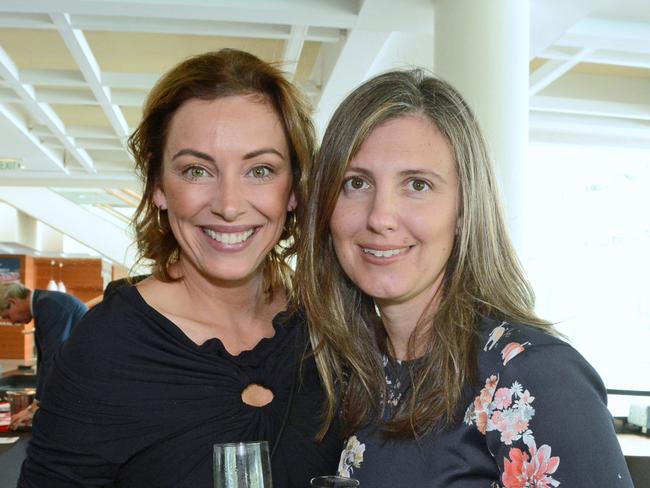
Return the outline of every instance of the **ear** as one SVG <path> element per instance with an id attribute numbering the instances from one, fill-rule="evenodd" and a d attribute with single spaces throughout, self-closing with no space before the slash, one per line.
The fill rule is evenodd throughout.
<path id="1" fill-rule="evenodd" d="M 297 205 L 297 199 L 295 195 L 295 193 L 292 189 L 287 206 L 287 211 L 290 212 L 296 209 Z"/>
<path id="2" fill-rule="evenodd" d="M 168 207 L 166 197 L 164 192 L 160 185 L 161 184 L 157 184 L 153 194 L 153 200 L 155 205 L 161 210 L 166 210 Z"/>

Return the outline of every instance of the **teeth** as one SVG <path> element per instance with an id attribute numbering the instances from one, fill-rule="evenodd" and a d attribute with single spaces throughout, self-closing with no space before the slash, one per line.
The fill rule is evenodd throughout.
<path id="1" fill-rule="evenodd" d="M 387 250 L 379 250 L 368 248 L 362 248 L 363 252 L 381 258 L 388 258 L 396 255 L 406 251 L 408 247 L 403 248 Z"/>
<path id="2" fill-rule="evenodd" d="M 206 235 L 215 240 L 222 243 L 230 245 L 237 244 L 246 241 L 253 233 L 253 229 L 244 232 L 238 233 L 226 233 L 216 232 L 210 229 L 204 228 L 203 230 Z"/>

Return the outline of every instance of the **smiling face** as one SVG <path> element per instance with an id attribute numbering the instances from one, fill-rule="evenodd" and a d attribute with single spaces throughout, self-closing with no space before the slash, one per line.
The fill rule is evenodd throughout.
<path id="1" fill-rule="evenodd" d="M 458 210 L 458 177 L 454 160 L 446 139 L 432 123 L 420 116 L 410 115 L 384 122 L 372 131 L 348 166 L 341 191 L 330 221 L 330 227 L 336 254 L 343 269 L 353 282 L 365 293 L 374 298 L 380 307 L 395 304 L 407 303 L 417 306 L 421 312 L 434 296 L 441 283 L 454 242 Z"/>
<path id="2" fill-rule="evenodd" d="M 154 202 L 160 209 L 167 210 L 170 226 L 180 248 L 179 265 L 186 270 L 188 266 L 209 278 L 227 285 L 261 277 L 261 265 L 269 251 L 275 246 L 282 233 L 287 211 L 294 209 L 296 203 L 292 190 L 292 174 L 289 149 L 282 123 L 271 105 L 256 96 L 231 96 L 209 101 L 193 99 L 183 104 L 176 112 L 170 122 L 163 157 L 163 166 L 161 182 L 154 192 Z"/>

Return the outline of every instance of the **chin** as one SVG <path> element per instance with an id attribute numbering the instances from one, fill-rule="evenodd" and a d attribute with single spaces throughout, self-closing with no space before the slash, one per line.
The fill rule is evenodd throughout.
<path id="1" fill-rule="evenodd" d="M 385 300 L 391 300 L 396 299 L 403 294 L 392 288 L 394 287 L 379 286 L 375 283 L 367 287 L 359 286 L 364 293 L 374 299 Z"/>

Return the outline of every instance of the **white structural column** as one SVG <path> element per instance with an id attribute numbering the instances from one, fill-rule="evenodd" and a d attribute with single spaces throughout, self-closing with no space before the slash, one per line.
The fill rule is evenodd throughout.
<path id="1" fill-rule="evenodd" d="M 436 74 L 454 85 L 474 109 L 486 137 L 499 178 L 512 238 L 516 247 L 521 251 L 523 246 L 524 226 L 523 218 L 526 153 L 528 140 L 529 44 L 530 0 L 436 0 L 435 6 L 434 45 L 434 70 Z"/>

